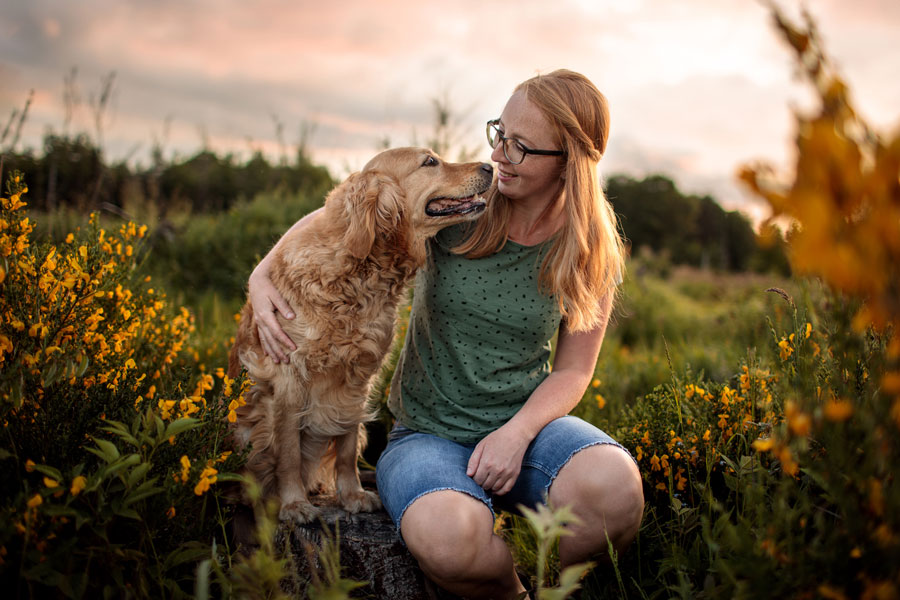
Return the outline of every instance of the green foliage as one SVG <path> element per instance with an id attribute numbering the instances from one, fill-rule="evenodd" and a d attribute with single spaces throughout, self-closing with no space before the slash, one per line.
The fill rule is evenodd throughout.
<path id="1" fill-rule="evenodd" d="M 186 301 L 194 304 L 201 293 L 213 291 L 230 303 L 236 298 L 243 300 L 247 280 L 252 270 L 262 257 L 285 231 L 305 214 L 321 206 L 324 199 L 323 193 L 315 195 L 287 195 L 280 193 L 261 194 L 248 202 L 238 202 L 226 211 L 208 214 L 185 215 L 169 232 L 153 236 L 153 247 L 149 254 L 147 268 L 166 282 L 169 288 L 183 291 Z"/>
<path id="2" fill-rule="evenodd" d="M 173 309 L 136 268 L 136 250 L 145 229 L 127 223 L 114 233 L 93 224 L 59 245 L 31 244 L 31 222 L 24 214 L 26 188 L 20 174 L 13 174 L 0 214 L 0 266 L 0 417 L 3 429 L 0 441 L 0 581 L 11 597 L 45 596 L 53 589 L 72 598 L 122 595 L 141 597 L 180 597 L 191 589 L 195 562 L 210 555 L 209 542 L 219 535 L 220 548 L 228 549 L 220 530 L 228 514 L 220 487 L 240 465 L 242 458 L 226 449 L 228 415 L 243 389 L 241 382 L 197 372 L 190 343 L 193 324 L 189 311 Z"/>
<path id="3" fill-rule="evenodd" d="M 764 252 L 759 250 L 751 223 L 738 211 L 726 211 L 710 196 L 682 195 L 671 179 L 662 175 L 651 175 L 639 181 L 624 175 L 614 175 L 607 180 L 607 195 L 617 213 L 626 238 L 630 241 L 633 255 L 638 256 L 649 250 L 654 254 L 663 256 L 675 263 L 729 271 L 744 271 L 750 269 L 760 272 L 789 273 L 779 234 L 775 231 L 771 232 L 771 242 Z"/>
<path id="4" fill-rule="evenodd" d="M 193 212 L 221 211 L 229 208 L 241 199 L 250 199 L 259 193 L 278 191 L 285 194 L 320 195 L 334 184 L 325 167 L 313 165 L 302 151 L 298 151 L 295 163 L 272 165 L 258 152 L 245 162 L 240 162 L 231 154 L 221 156 L 205 149 L 186 159 L 174 159 L 166 164 L 158 151 L 150 168 L 132 167 L 125 163 L 107 164 L 104 160 L 102 148 L 86 134 L 58 134 L 51 131 L 45 135 L 40 155 L 29 149 L 21 153 L 5 152 L 3 156 L 4 169 L 22 171 L 30 182 L 33 206 L 40 211 L 51 211 L 65 207 L 83 211 L 105 209 L 117 214 L 137 197 L 144 203 L 156 204 L 164 216 L 175 208 L 187 209 Z"/>
<path id="5" fill-rule="evenodd" d="M 536 599 L 541 600 L 563 600 L 581 587 L 579 581 L 594 564 L 589 562 L 570 565 L 559 573 L 558 584 L 554 587 L 550 586 L 546 570 L 552 547 L 563 536 L 572 534 L 567 525 L 578 524 L 579 520 L 569 507 L 562 507 L 552 510 L 545 505 L 538 505 L 535 511 L 521 505 L 519 507 L 527 523 L 534 533 L 536 541 Z"/>

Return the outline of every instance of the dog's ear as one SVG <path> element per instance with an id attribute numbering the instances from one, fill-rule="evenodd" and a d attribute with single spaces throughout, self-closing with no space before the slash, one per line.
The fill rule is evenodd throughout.
<path id="1" fill-rule="evenodd" d="M 346 230 L 344 236 L 344 242 L 351 255 L 357 258 L 364 258 L 369 254 L 374 243 L 376 231 L 375 224 L 376 212 L 379 190 L 379 181 L 376 173 L 355 173 L 351 175 L 342 187 L 342 206 L 346 219 Z"/>
<path id="2" fill-rule="evenodd" d="M 402 191 L 393 179 L 375 171 L 354 174 L 348 179 L 344 197 L 344 208 L 347 218 L 347 227 L 344 238 L 348 251 L 356 258 L 365 258 L 371 251 L 378 231 L 390 231 L 397 228 L 402 217 Z"/>

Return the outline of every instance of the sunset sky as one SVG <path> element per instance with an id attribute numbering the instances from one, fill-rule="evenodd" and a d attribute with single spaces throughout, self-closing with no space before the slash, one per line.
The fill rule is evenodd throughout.
<path id="1" fill-rule="evenodd" d="M 808 106 L 808 92 L 794 81 L 792 56 L 774 32 L 767 7 L 757 0 L 689 0 L 417 1 L 161 0 L 146 2 L 123 0 L 9 0 L 0 5 L 0 124 L 35 91 L 34 100 L 17 149 L 38 148 L 46 130 L 65 130 L 64 79 L 75 66 L 80 100 L 67 131 L 95 132 L 89 100 L 98 96 L 104 76 L 115 71 L 114 92 L 103 130 L 103 146 L 108 157 L 146 163 L 154 142 L 161 145 L 166 157 L 191 155 L 206 142 L 216 152 L 246 157 L 256 148 L 277 160 L 276 122 L 282 123 L 285 143 L 295 145 L 306 126 L 311 157 L 340 177 L 361 167 L 386 138 L 393 146 L 422 142 L 433 127 L 432 99 L 445 97 L 454 111 L 461 145 L 478 151 L 478 158 L 488 159 L 483 122 L 498 115 L 515 84 L 537 73 L 564 67 L 586 73 L 609 98 L 612 117 L 611 142 L 600 170 L 639 176 L 658 171 L 672 176 L 684 192 L 713 195 L 725 206 L 760 216 L 734 181 L 739 164 L 762 158 L 786 165 L 792 131 L 791 108 Z M 900 0 L 807 0 L 829 52 L 852 89 L 859 111 L 876 127 L 887 132 L 900 125 Z M 799 15 L 798 3 L 781 0 L 789 15 Z"/>

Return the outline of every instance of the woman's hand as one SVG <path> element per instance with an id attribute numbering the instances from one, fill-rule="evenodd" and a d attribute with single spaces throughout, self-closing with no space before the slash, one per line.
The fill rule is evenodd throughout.
<path id="1" fill-rule="evenodd" d="M 276 249 L 289 234 L 297 232 L 324 211 L 322 207 L 309 213 L 294 224 L 257 266 L 251 274 L 248 284 L 248 298 L 252 307 L 263 351 L 277 363 L 287 362 L 289 353 L 296 349 L 296 346 L 282 328 L 275 314 L 280 313 L 284 319 L 293 319 L 295 315 L 289 305 L 271 281 L 269 271 L 269 266 Z"/>
<path id="2" fill-rule="evenodd" d="M 289 305 L 276 288 L 269 277 L 267 260 L 263 260 L 251 274 L 248 284 L 248 299 L 252 306 L 260 340 L 264 352 L 277 363 L 288 361 L 288 354 L 296 348 L 292 340 L 283 330 L 276 317 L 276 312 L 281 314 L 285 319 L 293 319 L 294 315 Z"/>
<path id="3" fill-rule="evenodd" d="M 482 439 L 476 446 L 468 462 L 467 474 L 484 489 L 499 495 L 507 494 L 514 485 L 520 472 L 523 458 L 531 439 L 510 422 L 508 422 Z"/>

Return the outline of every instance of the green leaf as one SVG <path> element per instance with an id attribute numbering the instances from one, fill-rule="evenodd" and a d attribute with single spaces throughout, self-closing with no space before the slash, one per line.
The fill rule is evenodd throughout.
<path id="1" fill-rule="evenodd" d="M 103 478 L 118 473 L 121 469 L 138 464 L 141 460 L 140 456 L 136 454 L 131 454 L 117 460 L 106 467 L 103 472 Z"/>
<path id="2" fill-rule="evenodd" d="M 64 479 L 60 471 L 53 467 L 46 465 L 40 464 L 36 464 L 33 466 L 34 470 L 35 470 L 54 479 L 59 482 L 62 482 Z"/>
<path id="3" fill-rule="evenodd" d="M 186 417 L 175 420 L 166 427 L 164 435 L 161 437 L 164 439 L 168 439 L 179 434 L 197 427 L 201 424 L 198 419 L 187 417 Z"/>
<path id="4" fill-rule="evenodd" d="M 82 377 L 87 370 L 89 365 L 90 365 L 90 361 L 87 355 L 85 354 L 82 359 L 77 369 L 76 374 L 78 377 Z"/>
<path id="5" fill-rule="evenodd" d="M 71 508 L 64 506 L 48 504 L 45 504 L 42 509 L 42 513 L 48 516 L 55 517 L 67 517 L 76 518 L 79 514 L 78 512 Z"/>
<path id="6" fill-rule="evenodd" d="M 198 600 L 209 600 L 209 580 L 211 560 L 207 558 L 198 564 L 196 571 L 194 594 L 194 598 Z"/>
<path id="7" fill-rule="evenodd" d="M 244 475 L 237 473 L 221 472 L 217 474 L 217 482 L 231 481 L 238 482 L 244 482 L 248 479 Z"/>
<path id="8" fill-rule="evenodd" d="M 117 447 L 112 442 L 98 438 L 91 437 L 98 446 L 99 452 L 94 452 L 93 449 L 88 448 L 88 450 L 93 452 L 108 462 L 111 463 L 120 457 L 120 453 Z"/>
<path id="9" fill-rule="evenodd" d="M 124 424 L 116 421 L 107 421 L 107 426 L 102 427 L 101 430 L 111 433 L 115 435 L 127 443 L 137 448 L 140 448 L 140 442 L 135 438 Z"/>
<path id="10" fill-rule="evenodd" d="M 129 489 L 132 487 L 145 477 L 151 467 L 151 463 L 147 462 L 142 462 L 129 473 L 126 479 L 126 485 Z"/>
<path id="11" fill-rule="evenodd" d="M 134 509 L 126 507 L 122 507 L 114 510 L 113 512 L 115 515 L 140 521 L 142 520 L 140 516 Z"/>
<path id="12" fill-rule="evenodd" d="M 192 541 L 181 545 L 181 546 L 167 555 L 165 559 L 165 567 L 167 570 L 183 564 L 192 563 L 210 557 L 212 553 L 210 546 L 196 541 Z"/>
<path id="13" fill-rule="evenodd" d="M 135 491 L 128 495 L 124 503 L 127 507 L 139 501 L 164 491 L 163 488 L 155 486 L 157 477 L 153 477 L 138 487 Z"/>
<path id="14" fill-rule="evenodd" d="M 43 369 L 41 376 L 43 383 L 44 387 L 49 387 L 55 383 L 57 379 L 59 372 L 58 364 L 56 362 L 52 362 Z"/>

